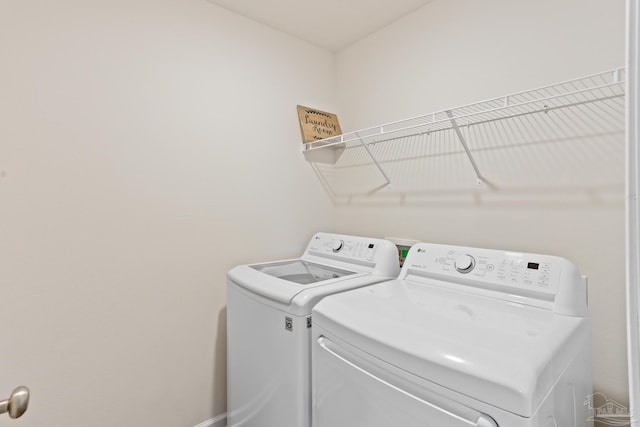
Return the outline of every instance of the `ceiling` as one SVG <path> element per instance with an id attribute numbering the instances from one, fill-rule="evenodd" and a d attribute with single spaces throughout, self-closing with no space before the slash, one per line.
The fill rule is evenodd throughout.
<path id="1" fill-rule="evenodd" d="M 337 51 L 391 23 L 403 16 L 429 3 L 434 0 L 309 0 L 207 0 L 210 2 L 251 19 L 331 51 Z"/>

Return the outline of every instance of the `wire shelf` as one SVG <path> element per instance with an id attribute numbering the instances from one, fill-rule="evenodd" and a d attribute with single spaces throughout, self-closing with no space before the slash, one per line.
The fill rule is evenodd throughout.
<path id="1" fill-rule="evenodd" d="M 624 135 L 624 110 L 625 69 L 620 68 L 581 78 L 373 127 L 305 144 L 302 150 L 306 159 L 312 163 L 327 192 L 334 198 L 370 197 L 382 189 L 386 189 L 385 199 L 394 195 L 404 198 L 417 192 L 463 190 L 473 181 L 482 186 L 500 185 L 502 179 L 512 183 L 519 181 L 517 177 L 505 170 L 505 163 L 497 158 L 496 150 L 512 150 L 511 154 L 525 155 L 526 159 L 509 159 L 507 163 L 518 166 L 519 170 L 545 170 L 545 177 L 556 170 L 561 172 L 564 168 L 558 161 L 584 157 L 582 151 L 595 144 L 599 147 L 613 138 L 617 141 Z M 546 147 L 544 153 L 534 150 L 542 145 Z M 535 162 L 542 154 L 548 158 Z M 484 174 L 485 170 L 490 172 L 490 180 Z"/>

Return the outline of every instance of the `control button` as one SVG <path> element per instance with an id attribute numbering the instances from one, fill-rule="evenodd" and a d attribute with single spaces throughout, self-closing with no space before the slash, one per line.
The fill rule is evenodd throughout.
<path id="1" fill-rule="evenodd" d="M 468 273 L 474 269 L 475 265 L 475 259 L 471 256 L 466 254 L 464 255 L 460 255 L 456 257 L 454 265 L 457 271 L 464 274 Z"/>
<path id="2" fill-rule="evenodd" d="M 487 266 L 487 270 L 489 271 L 493 271 L 494 269 L 494 265 L 492 264 L 488 264 Z"/>
<path id="3" fill-rule="evenodd" d="M 332 251 L 334 252 L 338 252 L 342 249 L 344 245 L 344 241 L 342 240 L 334 240 L 332 243 Z"/>

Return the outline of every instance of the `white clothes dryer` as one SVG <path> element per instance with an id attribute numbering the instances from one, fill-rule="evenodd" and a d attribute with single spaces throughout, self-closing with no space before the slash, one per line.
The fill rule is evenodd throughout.
<path id="1" fill-rule="evenodd" d="M 311 310 L 324 296 L 396 278 L 400 271 L 397 247 L 387 240 L 323 233 L 317 233 L 311 240 L 301 258 L 270 263 L 237 266 L 228 272 L 227 289 L 227 398 L 227 426 L 235 427 L 309 427 L 311 422 Z"/>
<path id="2" fill-rule="evenodd" d="M 313 427 L 497 427 L 571 427 L 592 425 L 586 404 L 592 392 L 591 354 L 591 329 L 587 311 L 586 280 L 571 262 L 560 257 L 421 243 L 412 246 L 398 279 L 324 298 L 313 310 L 312 384 L 313 396 Z"/>

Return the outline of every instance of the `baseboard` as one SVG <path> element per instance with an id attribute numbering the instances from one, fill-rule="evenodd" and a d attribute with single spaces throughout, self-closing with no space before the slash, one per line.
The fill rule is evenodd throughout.
<path id="1" fill-rule="evenodd" d="M 227 420 L 226 413 L 223 413 L 211 419 L 205 421 L 195 426 L 196 427 L 226 427 L 227 423 L 226 422 Z"/>

